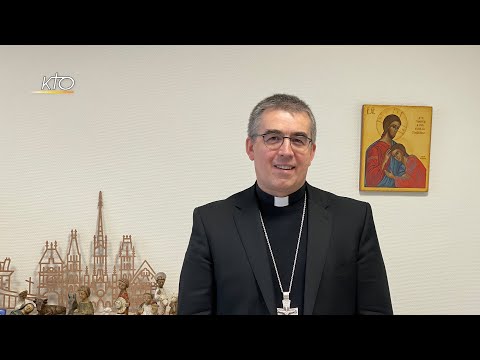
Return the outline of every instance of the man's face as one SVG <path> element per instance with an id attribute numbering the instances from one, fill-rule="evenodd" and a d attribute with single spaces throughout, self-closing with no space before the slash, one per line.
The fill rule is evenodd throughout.
<path id="1" fill-rule="evenodd" d="M 388 129 L 389 135 L 392 140 L 396 135 L 400 127 L 400 123 L 397 121 L 393 121 L 390 125 Z"/>
<path id="2" fill-rule="evenodd" d="M 268 149 L 260 135 L 253 139 L 247 138 L 246 143 L 246 152 L 249 157 L 254 163 L 258 185 L 264 191 L 274 196 L 284 197 L 298 190 L 305 182 L 308 169 L 314 157 L 316 148 L 316 144 L 309 144 L 308 148 L 304 151 L 293 150 L 289 139 L 285 139 L 281 147 L 276 150 Z M 262 134 L 268 131 L 278 131 L 285 136 L 299 135 L 304 134 L 311 139 L 311 121 L 306 113 L 292 113 L 282 110 L 273 109 L 264 112 L 259 126 L 258 133 Z"/>

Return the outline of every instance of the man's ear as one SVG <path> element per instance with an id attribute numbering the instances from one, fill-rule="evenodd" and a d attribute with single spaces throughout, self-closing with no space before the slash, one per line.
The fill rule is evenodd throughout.
<path id="1" fill-rule="evenodd" d="M 313 160 L 316 152 L 316 144 L 314 143 L 310 146 L 312 146 L 311 152 L 310 163 Z"/>
<path id="2" fill-rule="evenodd" d="M 252 139 L 249 137 L 247 137 L 246 142 L 246 152 L 250 160 L 254 161 L 254 151 L 253 147 L 254 143 Z"/>

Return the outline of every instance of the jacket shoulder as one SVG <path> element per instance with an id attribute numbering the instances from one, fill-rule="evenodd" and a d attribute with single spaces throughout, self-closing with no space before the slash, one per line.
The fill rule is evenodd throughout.
<path id="1" fill-rule="evenodd" d="M 195 211 L 203 213 L 208 212 L 224 211 L 231 208 L 233 206 L 239 201 L 247 196 L 252 189 L 248 188 L 231 195 L 227 198 L 214 201 L 201 205 L 195 208 Z"/>
<path id="2" fill-rule="evenodd" d="M 344 196 L 342 196 L 317 188 L 313 186 L 309 185 L 309 190 L 311 193 L 312 198 L 323 203 L 327 207 L 331 207 L 335 208 L 339 207 L 341 208 L 346 207 L 350 208 L 363 209 L 367 206 L 370 206 L 368 202 L 363 201 Z"/>

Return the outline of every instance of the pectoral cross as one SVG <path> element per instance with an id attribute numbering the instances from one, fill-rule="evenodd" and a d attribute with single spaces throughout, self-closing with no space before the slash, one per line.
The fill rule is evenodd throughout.
<path id="1" fill-rule="evenodd" d="M 277 315 L 298 315 L 298 308 L 290 308 L 290 305 L 289 292 L 283 292 L 283 301 L 282 299 L 283 308 L 277 308 Z"/>

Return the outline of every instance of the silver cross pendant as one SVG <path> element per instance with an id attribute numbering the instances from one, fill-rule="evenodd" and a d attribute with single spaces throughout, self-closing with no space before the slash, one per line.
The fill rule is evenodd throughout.
<path id="1" fill-rule="evenodd" d="M 289 292 L 283 292 L 283 301 L 282 299 L 283 308 L 277 308 L 277 315 L 298 315 L 298 308 L 290 308 L 290 305 Z"/>

